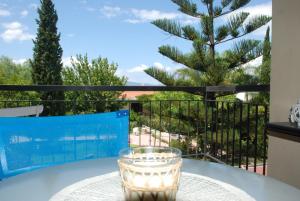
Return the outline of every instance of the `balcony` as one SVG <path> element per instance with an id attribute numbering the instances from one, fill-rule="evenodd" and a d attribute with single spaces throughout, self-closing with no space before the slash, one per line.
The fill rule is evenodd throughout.
<path id="1" fill-rule="evenodd" d="M 128 139 L 128 146 L 134 147 L 139 146 L 169 146 L 181 148 L 184 158 L 203 159 L 233 166 L 263 175 L 267 175 L 267 139 L 266 124 L 269 118 L 268 106 L 254 101 L 244 101 L 234 98 L 230 101 L 221 99 L 222 97 L 241 92 L 252 92 L 269 93 L 269 86 L 240 86 L 218 87 L 165 87 L 159 86 L 145 87 L 123 86 L 16 86 L 0 86 L 2 93 L 15 93 L 50 91 L 62 91 L 66 94 L 70 92 L 83 93 L 99 93 L 117 91 L 141 91 L 153 93 L 179 91 L 196 95 L 189 99 L 153 99 L 146 97 L 133 100 L 126 99 L 122 96 L 118 99 L 103 100 L 77 99 L 54 100 L 45 102 L 38 99 L 34 100 L 1 100 L 0 104 L 2 111 L 36 106 L 45 108 L 54 105 L 60 105 L 64 107 L 67 116 L 98 113 L 106 114 L 110 112 L 128 110 L 129 114 L 128 126 L 122 128 L 129 129 L 126 139 Z M 76 158 L 70 159 L 64 155 L 64 150 L 59 151 L 57 156 L 50 153 L 43 158 L 56 157 L 64 157 L 63 161 L 57 162 L 53 161 L 53 165 L 59 163 L 84 159 L 79 157 L 80 153 L 75 149 L 73 154 Z M 84 135 L 79 138 L 75 138 L 74 142 L 80 141 L 80 146 L 91 147 L 94 141 L 100 140 L 94 136 Z M 16 139 L 17 146 L 22 146 L 22 139 L 26 136 L 18 135 L 12 136 L 9 140 Z M 215 93 L 220 97 L 215 100 L 207 99 L 209 93 Z M 35 161 L 34 156 L 30 154 L 24 158 L 29 161 Z M 70 137 L 60 136 L 68 143 Z M 101 157 L 96 154 L 89 157 L 90 159 Z M 45 141 L 50 143 L 52 139 L 46 137 Z M 29 137 L 26 142 L 37 140 Z M 110 129 L 106 129 L 107 134 L 112 131 Z"/>

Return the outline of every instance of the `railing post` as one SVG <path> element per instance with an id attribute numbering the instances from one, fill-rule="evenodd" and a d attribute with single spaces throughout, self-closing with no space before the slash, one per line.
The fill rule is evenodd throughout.
<path id="1" fill-rule="evenodd" d="M 205 160 L 207 159 L 206 155 L 207 157 L 207 140 L 208 132 L 207 134 L 208 120 L 208 113 L 207 98 L 207 92 L 205 87 L 204 106 L 205 104 L 205 136 L 203 141 L 205 142 L 203 142 L 204 146 L 204 151 L 203 149 L 204 154 L 204 158 Z"/>

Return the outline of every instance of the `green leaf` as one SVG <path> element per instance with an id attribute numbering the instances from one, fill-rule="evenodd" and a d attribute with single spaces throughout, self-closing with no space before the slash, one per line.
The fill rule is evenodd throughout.
<path id="1" fill-rule="evenodd" d="M 236 14 L 230 17 L 228 23 L 228 25 L 227 25 L 232 36 L 232 37 L 236 37 L 240 34 L 239 30 L 242 26 L 244 22 L 247 18 L 249 15 L 250 14 L 246 12 L 242 12 L 237 14 Z"/>
<path id="2" fill-rule="evenodd" d="M 172 2 L 173 2 L 179 6 L 179 10 L 184 13 L 194 17 L 198 17 L 202 15 L 201 13 L 197 13 L 197 5 L 191 1 L 189 0 L 172 0 Z"/>
<path id="3" fill-rule="evenodd" d="M 224 61 L 228 64 L 228 68 L 230 69 L 238 67 L 240 65 L 247 63 L 252 60 L 262 55 L 262 43 L 261 45 L 260 41 L 254 40 L 242 40 L 237 43 L 235 43 L 233 50 L 229 51 L 226 51 L 224 55 Z"/>
<path id="4" fill-rule="evenodd" d="M 176 62 L 180 63 L 184 63 L 184 56 L 180 50 L 178 48 L 169 46 L 170 45 L 165 45 L 160 47 L 159 48 L 159 53 L 160 53 L 165 56 Z"/>
<path id="5" fill-rule="evenodd" d="M 232 1 L 233 0 L 222 0 L 221 4 L 223 8 L 227 7 Z"/>
<path id="6" fill-rule="evenodd" d="M 176 71 L 177 79 L 180 80 L 176 82 L 178 83 L 179 82 L 181 86 L 201 86 L 205 85 L 203 73 L 200 71 L 195 70 L 187 68 L 181 68 Z"/>
<path id="7" fill-rule="evenodd" d="M 249 33 L 252 32 L 257 29 L 263 26 L 269 22 L 270 20 L 271 22 L 272 17 L 264 15 L 259 15 L 261 16 L 257 16 L 251 19 L 250 20 L 245 26 L 244 29 L 245 29 L 245 33 Z"/>
<path id="8" fill-rule="evenodd" d="M 178 48 L 169 46 L 170 45 L 161 46 L 159 49 L 159 53 L 160 53 L 165 56 L 178 63 L 180 63 L 190 68 L 197 70 L 204 70 L 205 72 L 206 66 L 206 48 L 202 41 L 200 40 L 196 40 L 192 43 L 195 49 L 192 53 L 184 55 Z"/>
<path id="9" fill-rule="evenodd" d="M 172 35 L 179 36 L 177 37 L 182 37 L 182 32 L 181 25 L 177 22 L 173 20 L 165 19 L 159 19 L 152 22 L 152 24 L 153 24 L 159 28 L 165 31 L 166 32 L 170 33 Z"/>
<path id="10" fill-rule="evenodd" d="M 223 7 L 218 6 L 214 7 L 213 11 L 214 9 L 214 17 L 216 17 L 222 14 L 222 8 Z"/>
<path id="11" fill-rule="evenodd" d="M 260 41 L 256 40 L 242 40 L 240 41 L 236 43 L 235 43 L 234 47 L 234 51 L 239 54 L 243 54 L 242 55 L 250 51 L 254 48 L 258 46 L 260 43 Z"/>
<path id="12" fill-rule="evenodd" d="M 270 34 L 270 27 L 268 27 L 266 32 L 263 44 L 263 63 L 271 59 L 271 49 Z"/>
<path id="13" fill-rule="evenodd" d="M 200 33 L 192 26 L 188 25 L 182 28 L 183 34 L 184 37 L 189 39 L 191 40 L 195 40 L 200 38 Z"/>
<path id="14" fill-rule="evenodd" d="M 248 4 L 251 0 L 233 0 L 230 8 L 231 10 L 235 10 L 240 8 Z"/>
<path id="15" fill-rule="evenodd" d="M 224 25 L 221 25 L 223 26 L 218 27 L 216 31 L 216 35 L 215 37 L 216 41 L 219 41 L 217 42 L 224 40 L 229 34 L 229 30 L 228 26 Z"/>
<path id="16" fill-rule="evenodd" d="M 85 86 L 83 85 L 112 86 L 121 86 L 125 85 L 127 81 L 127 77 L 120 77 L 116 74 L 117 72 L 117 67 L 118 67 L 116 63 L 109 63 L 108 59 L 99 57 L 90 61 L 89 60 L 87 55 L 77 55 L 75 60 L 72 57 L 71 62 L 72 66 L 65 67 L 62 73 L 65 85 L 78 85 Z M 73 91 L 67 91 L 66 94 L 67 100 L 77 100 L 78 104 L 72 106 L 67 104 L 67 110 L 76 113 L 93 111 L 102 112 L 109 110 L 113 108 L 119 109 L 120 103 L 111 102 L 107 101 L 105 103 L 100 101 L 109 100 L 115 100 L 119 98 L 122 92 L 108 91 L 87 91 L 83 92 Z M 96 102 L 86 102 L 86 100 L 101 100 Z"/>
<path id="17" fill-rule="evenodd" d="M 214 33 L 213 28 L 213 18 L 210 16 L 204 16 L 201 21 L 201 24 L 202 32 L 205 38 L 208 40 L 210 36 Z"/>
<path id="18" fill-rule="evenodd" d="M 176 81 L 175 77 L 171 74 L 167 72 L 164 70 L 153 67 L 146 69 L 144 72 L 157 80 L 164 84 L 168 86 L 174 86 L 176 85 Z"/>

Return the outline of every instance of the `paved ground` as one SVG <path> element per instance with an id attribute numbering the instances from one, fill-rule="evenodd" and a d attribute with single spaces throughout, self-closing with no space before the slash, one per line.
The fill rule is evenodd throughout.
<path id="1" fill-rule="evenodd" d="M 140 146 L 161 146 L 168 147 L 169 145 L 169 140 L 178 140 L 179 135 L 177 134 L 170 134 L 166 132 L 162 132 L 160 133 L 157 129 L 156 132 L 156 138 L 154 137 L 155 135 L 155 131 L 153 128 L 151 131 L 152 132 L 151 141 L 150 140 L 150 130 L 149 127 L 144 126 L 142 130 L 141 129 L 142 134 L 139 134 L 140 131 L 138 127 L 137 127 L 133 129 L 133 133 L 130 134 L 130 143 L 131 145 Z M 259 164 L 256 168 L 256 173 L 259 174 L 263 175 L 263 166 Z M 254 172 L 254 168 L 253 166 L 249 166 L 247 171 Z M 192 141 L 192 146 L 196 148 L 196 142 Z M 241 169 L 246 169 L 246 165 L 242 165 Z M 266 176 L 267 174 L 267 165 L 266 167 Z M 161 140 L 159 140 L 160 138 L 161 136 Z"/>
<path id="2" fill-rule="evenodd" d="M 263 175 L 263 166 L 262 165 L 258 165 L 256 168 L 256 173 L 259 174 Z M 253 172 L 254 172 L 254 167 L 250 166 L 248 167 L 248 171 Z M 246 169 L 246 166 L 242 166 L 242 169 Z M 266 166 L 266 176 L 267 174 L 267 164 Z"/>
<path id="3" fill-rule="evenodd" d="M 168 146 L 168 139 L 166 142 L 160 141 L 159 139 L 155 139 L 152 135 L 151 138 L 151 144 L 150 141 L 150 134 L 145 134 L 137 135 L 131 134 L 130 137 L 130 144 L 140 146 Z"/>

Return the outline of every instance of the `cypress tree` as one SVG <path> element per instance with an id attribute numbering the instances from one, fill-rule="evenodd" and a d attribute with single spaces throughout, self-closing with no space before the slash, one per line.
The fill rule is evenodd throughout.
<path id="1" fill-rule="evenodd" d="M 263 45 L 263 55 L 262 64 L 260 67 L 260 83 L 263 84 L 270 84 L 271 60 L 271 50 L 270 33 L 270 29 L 268 26 L 268 29 L 267 29 Z"/>
<path id="2" fill-rule="evenodd" d="M 61 73 L 63 65 L 62 62 L 62 55 L 63 51 L 59 43 L 60 39 L 60 34 L 58 33 L 56 23 L 57 25 L 58 18 L 53 2 L 50 0 L 40 0 L 41 5 L 38 11 L 38 18 L 36 22 L 38 26 L 36 39 L 34 41 L 33 56 L 33 60 L 31 61 L 32 69 L 32 75 L 33 83 L 37 85 L 62 85 L 63 83 Z M 42 115 L 46 116 L 51 115 L 63 115 L 65 111 L 63 103 L 55 100 L 64 100 L 64 92 L 40 92 L 40 98 L 43 102 L 44 108 Z"/>
<path id="3" fill-rule="evenodd" d="M 271 49 L 270 34 L 270 27 L 268 27 L 265 35 L 263 47 L 263 62 L 265 62 L 271 59 Z"/>

